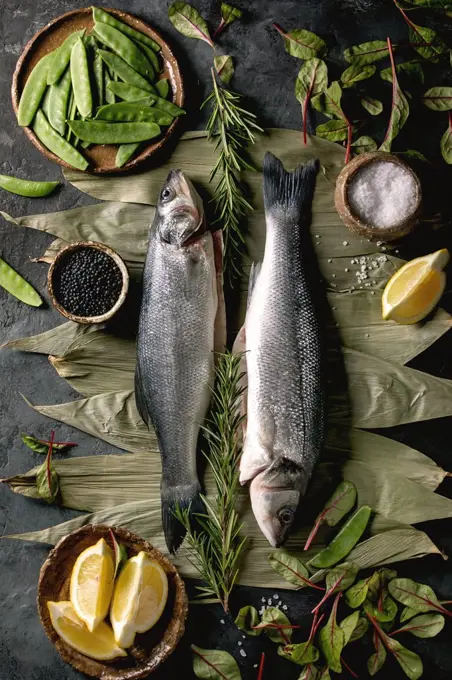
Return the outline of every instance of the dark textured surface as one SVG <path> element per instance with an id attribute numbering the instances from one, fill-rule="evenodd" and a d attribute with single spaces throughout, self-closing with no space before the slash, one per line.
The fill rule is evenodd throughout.
<path id="1" fill-rule="evenodd" d="M 221 39 L 222 50 L 237 57 L 236 89 L 247 94 L 263 125 L 300 127 L 299 105 L 292 95 L 293 83 L 299 64 L 282 50 L 281 40 L 270 27 L 274 20 L 287 29 L 303 26 L 320 34 L 327 40 L 333 60 L 330 70 L 334 78 L 341 72 L 340 53 L 343 47 L 389 34 L 397 42 L 406 37 L 406 29 L 391 0 L 259 0 L 243 1 L 236 3 L 248 11 L 242 22 L 229 28 Z M 35 601 L 39 569 L 48 552 L 43 546 L 5 541 L 0 543 L 0 680 L 74 680 L 82 676 L 62 662 L 47 639 L 37 617 Z M 28 469 L 41 459 L 19 442 L 21 430 L 47 439 L 51 427 L 56 426 L 58 439 L 75 439 L 80 445 L 71 455 L 84 455 L 112 451 L 111 447 L 86 435 L 44 419 L 26 406 L 18 392 L 25 394 L 32 402 L 46 404 L 68 401 L 77 396 L 49 366 L 46 357 L 0 351 L 0 475 L 5 476 Z M 28 39 L 48 21 L 62 12 L 88 4 L 79 0 L 3 0 L 0 4 L 0 90 L 3 104 L 0 131 L 0 172 L 38 179 L 59 179 L 61 169 L 44 159 L 16 125 L 9 97 L 11 78 L 17 58 Z M 265 647 L 268 659 L 265 680 L 275 677 L 290 680 L 299 677 L 300 669 L 276 657 L 274 647 L 259 638 L 243 640 L 246 657 L 239 655 L 240 633 L 218 608 L 191 607 L 187 636 L 179 651 L 169 662 L 158 678 L 192 677 L 188 641 L 202 646 L 229 649 L 241 664 L 244 680 L 256 678 L 260 653 Z M 167 20 L 168 0 L 108 0 L 97 3 L 103 6 L 113 5 L 146 18 L 173 43 L 187 76 L 188 93 L 194 113 L 187 123 L 189 127 L 203 126 L 196 106 L 208 90 L 210 59 L 209 48 L 204 43 L 180 37 Z M 46 265 L 30 263 L 29 258 L 40 254 L 52 237 L 13 226 L 2 221 L 0 225 L 0 253 L 45 295 Z M 70 518 L 75 513 L 25 499 L 0 487 L 0 535 L 41 528 Z M 50 308 L 31 309 L 0 290 L 0 341 L 40 332 L 60 323 L 61 317 Z M 450 453 L 450 423 L 450 419 L 435 423 L 422 424 L 389 433 L 424 451 L 447 469 L 452 469 Z M 55 211 L 86 204 L 91 200 L 66 184 L 50 198 L 30 200 L 1 193 L 1 208 L 14 215 Z M 452 659 L 448 631 L 431 641 L 409 640 L 410 647 L 421 652 L 425 663 L 425 678 L 443 680 L 452 677 Z M 420 150 L 437 149 L 439 137 L 446 125 L 444 116 L 423 110 L 420 104 L 415 110 L 415 123 L 396 146 L 401 150 L 415 144 Z M 439 557 L 403 566 L 399 571 L 431 583 L 444 599 L 452 599 L 451 567 Z M 450 378 L 450 336 L 445 336 L 416 362 L 416 366 Z M 278 593 L 289 606 L 289 616 L 304 626 L 299 639 L 305 639 L 315 594 L 305 592 L 293 595 Z M 451 522 L 439 522 L 426 528 L 446 552 L 452 553 Z M 260 604 L 261 597 L 275 592 L 238 588 L 232 602 L 233 612 L 242 604 Z M 372 651 L 359 644 L 360 653 L 347 650 L 346 660 L 365 678 L 365 659 Z M 195 4 L 217 25 L 219 3 L 203 1 Z M 399 677 L 399 669 L 390 661 L 380 677 Z M 437 21 L 446 38 L 452 36 L 452 22 Z M 416 14 L 417 23 L 432 24 L 432 18 Z M 441 491 L 450 495 L 452 486 L 443 484 Z M 447 71 L 437 85 L 451 77 Z M 446 177 L 443 165 L 440 176 Z"/>

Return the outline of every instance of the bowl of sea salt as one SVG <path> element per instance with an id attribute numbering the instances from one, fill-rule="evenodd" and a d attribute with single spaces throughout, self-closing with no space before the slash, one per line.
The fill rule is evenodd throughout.
<path id="1" fill-rule="evenodd" d="M 343 168 L 337 180 L 335 195 L 336 208 L 344 223 L 354 232 L 371 240 L 392 241 L 407 235 L 415 226 L 420 212 L 422 199 L 419 179 L 412 169 L 396 155 L 382 152 L 376 152 L 359 155 Z"/>

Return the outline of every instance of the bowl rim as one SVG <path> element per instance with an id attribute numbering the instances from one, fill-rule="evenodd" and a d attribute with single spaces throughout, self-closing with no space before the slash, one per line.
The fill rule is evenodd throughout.
<path id="1" fill-rule="evenodd" d="M 49 293 L 53 306 L 65 317 L 79 324 L 93 324 L 102 323 L 112 318 L 118 311 L 126 299 L 129 287 L 130 277 L 127 267 L 124 261 L 118 253 L 108 246 L 102 243 L 94 241 L 78 241 L 69 244 L 60 250 L 55 257 L 49 268 L 47 276 L 47 285 Z M 102 251 L 111 257 L 120 269 L 122 277 L 122 287 L 120 295 L 112 308 L 102 315 L 91 317 L 78 316 L 65 309 L 59 302 L 55 293 L 53 282 L 53 278 L 57 267 L 66 254 L 84 247 L 88 247 Z"/>
<path id="2" fill-rule="evenodd" d="M 173 122 L 155 142 L 149 139 L 149 144 L 137 155 L 120 168 L 114 167 L 92 166 L 92 164 L 84 171 L 78 170 L 48 149 L 38 138 L 30 126 L 22 127 L 24 132 L 38 150 L 47 158 L 68 169 L 89 174 L 110 174 L 123 173 L 140 166 L 157 152 L 173 137 L 174 133 L 181 125 L 180 116 L 175 118 Z M 168 71 L 169 78 L 173 91 L 173 100 L 176 105 L 182 108 L 185 100 L 185 89 L 180 66 L 168 42 L 149 23 L 129 12 L 114 8 L 101 8 L 122 21 L 125 17 L 131 21 L 130 25 L 141 31 L 159 43 L 164 64 Z M 31 39 L 27 42 L 16 64 L 11 85 L 11 94 L 13 109 L 17 119 L 21 90 L 19 82 L 36 42 L 41 39 L 45 40 L 47 33 L 51 33 L 52 29 L 72 16 L 92 14 L 92 5 L 68 11 L 54 18 L 33 35 Z M 113 146 L 111 145 L 92 145 L 96 146 Z"/>

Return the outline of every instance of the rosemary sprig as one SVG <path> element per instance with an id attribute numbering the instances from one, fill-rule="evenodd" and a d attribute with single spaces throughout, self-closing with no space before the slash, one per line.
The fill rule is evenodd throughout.
<path id="1" fill-rule="evenodd" d="M 256 116 L 242 107 L 240 95 L 218 84 L 213 68 L 212 71 L 213 91 L 203 103 L 201 108 L 210 104 L 213 110 L 207 124 L 208 138 L 219 137 L 215 148 L 220 150 L 218 159 L 211 173 L 210 182 L 219 177 L 215 187 L 213 199 L 217 207 L 218 220 L 223 226 L 225 261 L 224 266 L 230 281 L 242 275 L 241 268 L 242 259 L 246 249 L 243 225 L 243 219 L 247 211 L 253 209 L 245 196 L 245 188 L 240 178 L 240 173 L 245 170 L 255 170 L 246 157 L 246 147 L 248 143 L 255 143 L 255 132 L 264 132 L 256 122 Z"/>
<path id="2" fill-rule="evenodd" d="M 239 490 L 239 468 L 238 464 L 241 452 L 240 428 L 243 420 L 240 409 L 241 396 L 243 392 L 240 367 L 241 355 L 227 352 L 219 356 L 216 371 L 216 383 L 213 395 L 212 414 L 204 427 L 209 451 L 205 454 L 213 473 L 216 486 L 216 494 L 213 499 L 202 496 L 206 509 L 206 513 L 195 513 L 200 528 L 194 529 L 190 522 L 190 509 L 177 508 L 175 515 L 187 530 L 187 545 L 190 561 L 206 585 L 198 587 L 201 598 L 214 598 L 222 604 L 225 611 L 229 609 L 228 603 L 230 594 L 238 574 L 238 560 L 245 542 L 239 535 L 242 527 L 238 514 L 235 508 Z"/>

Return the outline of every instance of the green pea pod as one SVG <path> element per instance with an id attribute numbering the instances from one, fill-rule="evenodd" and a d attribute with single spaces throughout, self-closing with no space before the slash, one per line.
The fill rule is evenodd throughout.
<path id="1" fill-rule="evenodd" d="M 0 175 L 0 187 L 14 194 L 22 196 L 35 198 L 38 197 L 44 197 L 50 194 L 60 183 L 57 181 L 39 181 L 25 180 L 6 175 Z"/>
<path id="2" fill-rule="evenodd" d="M 121 144 L 118 149 L 115 161 L 115 165 L 119 168 L 124 166 L 132 157 L 140 146 L 140 143 L 131 143 L 127 144 Z"/>
<path id="3" fill-rule="evenodd" d="M 49 121 L 50 111 L 50 100 L 52 87 L 47 87 L 43 98 L 41 107 L 47 118 Z"/>
<path id="4" fill-rule="evenodd" d="M 123 82 L 118 82 L 110 81 L 107 87 L 112 94 L 117 96 L 121 99 L 128 101 L 132 101 L 146 97 L 150 96 L 150 92 L 142 89 L 133 85 Z M 155 95 L 152 95 L 154 99 L 155 99 Z"/>
<path id="5" fill-rule="evenodd" d="M 69 64 L 72 50 L 73 47 L 79 38 L 83 37 L 85 33 L 85 29 L 70 34 L 66 39 L 53 53 L 54 56 L 49 66 L 49 69 L 47 75 L 47 84 L 52 85 L 56 83 L 63 74 Z"/>
<path id="6" fill-rule="evenodd" d="M 83 118 L 87 118 L 91 116 L 93 106 L 90 79 L 90 75 L 86 50 L 83 40 L 79 38 L 73 47 L 70 60 L 70 66 L 74 96 L 78 111 Z"/>
<path id="7" fill-rule="evenodd" d="M 102 106 L 97 112 L 95 119 L 113 122 L 138 122 L 142 121 L 153 122 L 165 126 L 171 125 L 173 118 L 166 112 L 150 106 L 149 98 L 145 98 L 134 102 L 123 102 Z"/>
<path id="8" fill-rule="evenodd" d="M 157 96 L 155 98 L 155 106 L 160 109 L 168 113 L 174 117 L 177 117 L 186 113 L 184 109 L 182 109 L 173 103 L 161 97 Z"/>
<path id="9" fill-rule="evenodd" d="M 96 37 L 105 45 L 118 55 L 132 68 L 146 78 L 151 80 L 155 78 L 155 70 L 147 57 L 132 40 L 114 27 L 100 22 L 95 24 L 93 31 Z"/>
<path id="10" fill-rule="evenodd" d="M 98 52 L 101 56 L 104 62 L 110 70 L 125 82 L 140 88 L 145 91 L 155 93 L 155 88 L 145 78 L 132 68 L 119 56 L 108 51 L 99 49 Z"/>
<path id="11" fill-rule="evenodd" d="M 51 125 L 58 133 L 64 136 L 66 132 L 66 122 L 68 107 L 72 84 L 71 73 L 69 67 L 62 78 L 55 84 L 50 87 L 50 94 L 48 114 L 46 114 Z"/>
<path id="12" fill-rule="evenodd" d="M 163 79 L 160 79 L 155 85 L 158 95 L 164 99 L 168 99 L 169 89 L 169 82 L 167 78 Z"/>
<path id="13" fill-rule="evenodd" d="M 35 65 L 26 82 L 21 95 L 18 110 L 18 125 L 25 127 L 30 125 L 40 105 L 47 87 L 47 80 L 48 70 L 54 54 L 53 52 L 45 56 Z"/>
<path id="14" fill-rule="evenodd" d="M 60 158 L 72 166 L 80 170 L 86 170 L 89 164 L 87 160 L 65 139 L 54 130 L 48 122 L 43 112 L 40 109 L 36 114 L 33 126 L 33 130 L 42 143 L 51 151 Z"/>
<path id="15" fill-rule="evenodd" d="M 93 7 L 93 18 L 95 22 L 101 22 L 114 27 L 119 30 L 124 34 L 135 40 L 148 46 L 157 52 L 161 49 L 159 44 L 146 35 L 134 29 L 130 26 L 119 20 L 110 14 L 96 7 Z"/>
<path id="16" fill-rule="evenodd" d="M 371 510 L 370 506 L 362 506 L 354 513 L 327 547 L 312 558 L 307 565 L 317 568 L 327 568 L 334 565 L 346 557 L 351 551 L 361 537 L 369 521 Z"/>
<path id="17" fill-rule="evenodd" d="M 42 305 L 43 301 L 39 295 L 32 286 L 9 265 L 0 257 L 0 286 L 12 295 L 23 302 L 31 306 L 38 307 Z"/>
<path id="18" fill-rule="evenodd" d="M 159 126 L 153 122 L 134 122 L 114 123 L 97 120 L 87 121 L 76 120 L 69 122 L 69 126 L 76 136 L 84 141 L 88 141 L 97 144 L 119 144 L 145 141 L 153 138 L 159 135 L 161 131 Z"/>
<path id="19" fill-rule="evenodd" d="M 102 106 L 104 103 L 104 75 L 103 62 L 101 57 L 97 54 L 93 62 L 93 69 L 94 79 L 96 86 L 96 102 L 98 106 Z"/>
<path id="20" fill-rule="evenodd" d="M 111 85 L 115 84 L 110 75 L 107 68 L 105 68 L 104 73 L 104 83 L 105 101 L 107 104 L 111 104 L 115 103 L 116 99 L 115 95 L 111 89 Z M 145 96 L 150 93 L 143 91 Z"/>
<path id="21" fill-rule="evenodd" d="M 156 74 L 158 74 L 161 70 L 161 68 L 157 54 L 150 48 L 144 44 L 138 44 L 139 49 L 144 52 L 144 53 L 152 65 Z"/>

